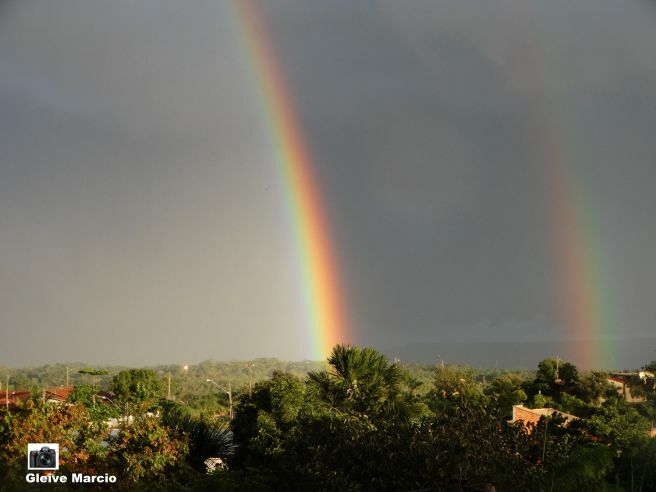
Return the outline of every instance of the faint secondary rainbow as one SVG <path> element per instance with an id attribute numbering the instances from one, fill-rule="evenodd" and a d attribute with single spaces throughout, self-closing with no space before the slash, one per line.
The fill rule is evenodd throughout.
<path id="1" fill-rule="evenodd" d="M 611 338 L 617 335 L 609 288 L 608 262 L 605 257 L 604 246 L 595 212 L 594 201 L 584 181 L 582 165 L 585 157 L 576 143 L 578 130 L 575 124 L 575 116 L 569 109 L 573 101 L 567 101 L 556 85 L 549 86 L 546 81 L 558 76 L 557 58 L 548 52 L 549 41 L 539 39 L 540 27 L 534 21 L 525 34 L 530 57 L 533 62 L 527 75 L 529 86 L 536 90 L 533 96 L 538 118 L 537 136 L 546 172 L 546 192 L 552 232 L 553 248 L 557 262 L 556 302 L 559 307 L 564 335 L 583 343 L 584 350 L 577 355 L 578 363 L 589 368 L 609 368 L 615 365 Z"/>
<path id="2" fill-rule="evenodd" d="M 233 0 L 237 14 L 240 34 L 254 75 L 257 81 L 263 116 L 272 144 L 293 225 L 298 253 L 310 333 L 311 356 L 316 359 L 325 357 L 336 343 L 347 341 L 348 329 L 345 306 L 341 291 L 338 266 L 331 242 L 331 235 L 320 192 L 314 176 L 312 163 L 281 66 L 273 47 L 273 42 L 267 31 L 264 15 L 260 8 L 250 0 Z"/>
<path id="3" fill-rule="evenodd" d="M 558 263 L 557 303 L 560 307 L 566 335 L 586 342 L 582 353 L 578 354 L 580 364 L 589 368 L 607 368 L 613 364 L 610 336 L 615 335 L 610 301 L 608 293 L 603 246 L 600 240 L 591 207 L 591 199 L 586 195 L 584 187 L 577 183 L 576 162 L 572 151 L 565 151 L 554 144 L 545 154 L 547 161 L 547 184 L 554 235 L 554 249 Z M 549 142 L 549 135 L 544 135 L 545 140 Z"/>

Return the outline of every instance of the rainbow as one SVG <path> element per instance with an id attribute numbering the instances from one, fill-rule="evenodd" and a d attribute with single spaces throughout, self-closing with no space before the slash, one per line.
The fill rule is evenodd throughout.
<path id="1" fill-rule="evenodd" d="M 309 327 L 311 357 L 316 360 L 325 358 L 336 344 L 346 342 L 348 330 L 345 305 L 341 292 L 338 266 L 332 244 L 330 231 L 319 188 L 314 177 L 312 163 L 280 63 L 273 48 L 273 42 L 267 31 L 262 11 L 250 0 L 234 0 L 240 34 L 252 71 L 257 83 L 264 119 L 278 166 L 289 212 L 292 220 L 297 250 L 299 254 L 302 288 L 305 298 L 306 317 Z"/>
<path id="2" fill-rule="evenodd" d="M 585 184 L 582 167 L 585 158 L 575 144 L 577 128 L 573 127 L 574 116 L 569 114 L 570 101 L 566 101 L 556 87 L 548 87 L 545 81 L 560 72 L 554 62 L 557 58 L 548 52 L 549 41 L 539 42 L 540 26 L 532 24 L 525 34 L 526 39 L 535 41 L 533 46 L 527 46 L 533 63 L 527 75 L 529 84 L 535 90 L 534 101 L 538 116 L 538 126 L 535 131 L 539 138 L 540 155 L 545 168 L 545 184 L 552 235 L 552 248 L 556 262 L 555 302 L 559 309 L 564 338 L 584 342 L 576 344 L 585 348 L 576 357 L 578 365 L 588 368 L 613 368 L 615 362 L 611 338 L 617 334 L 609 289 L 609 279 L 603 241 L 595 212 L 594 199 Z"/>
<path id="3" fill-rule="evenodd" d="M 564 155 L 559 156 L 554 153 L 546 153 L 547 161 L 547 184 L 554 235 L 553 247 L 558 265 L 557 304 L 560 308 L 562 321 L 565 331 L 564 336 L 586 341 L 584 353 L 578 354 L 578 363 L 587 368 L 608 368 L 614 364 L 610 338 L 613 333 L 612 313 L 608 292 L 602 241 L 597 240 L 598 235 L 590 205 L 590 201 L 582 185 L 578 185 L 575 165 L 565 160 Z"/>

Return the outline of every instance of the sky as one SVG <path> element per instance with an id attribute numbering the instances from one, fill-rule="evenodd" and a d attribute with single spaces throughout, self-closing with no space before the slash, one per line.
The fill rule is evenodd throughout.
<path id="1" fill-rule="evenodd" d="M 556 249 L 560 226 L 552 211 L 556 197 L 547 179 L 557 166 L 572 190 L 570 213 L 594 224 L 594 233 L 580 232 L 582 249 L 599 251 L 605 303 L 613 315 L 603 336 L 629 339 L 653 336 L 656 317 L 656 229 L 654 225 L 656 169 L 656 4 L 646 0 L 555 0 L 335 1 L 269 0 L 258 3 L 296 110 L 328 217 L 341 287 L 350 321 L 350 343 L 381 348 L 436 342 L 529 342 L 581 338 L 563 319 L 561 265 Z M 229 1 L 0 0 L 0 365 L 30 365 L 61 361 L 130 364 L 240 359 L 268 356 L 306 360 L 307 321 L 302 314 L 303 285 L 295 274 L 299 262 L 251 64 L 241 38 L 235 6 Z"/>

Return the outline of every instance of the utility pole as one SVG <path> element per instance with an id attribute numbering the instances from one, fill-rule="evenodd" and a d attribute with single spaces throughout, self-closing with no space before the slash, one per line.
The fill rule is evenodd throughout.
<path id="1" fill-rule="evenodd" d="M 6 378 L 5 398 L 6 400 L 6 410 L 9 415 L 9 375 L 7 375 Z"/>
<path id="2" fill-rule="evenodd" d="M 170 400 L 171 400 L 171 373 L 169 370 L 168 375 L 168 384 L 167 399 Z"/>
<path id="3" fill-rule="evenodd" d="M 233 418 L 233 403 L 232 399 L 231 382 L 228 382 L 228 387 L 229 407 L 229 415 L 231 421 Z"/>
<path id="4" fill-rule="evenodd" d="M 207 377 L 206 382 L 212 383 L 228 395 L 229 403 L 229 416 L 231 421 L 233 418 L 233 404 L 232 395 L 231 382 L 228 382 L 228 386 L 227 389 L 217 383 L 211 379 Z"/>
<path id="5" fill-rule="evenodd" d="M 69 367 L 66 367 L 66 386 L 68 389 L 69 385 Z"/>
<path id="6" fill-rule="evenodd" d="M 251 362 L 248 363 L 249 379 L 249 397 L 253 396 L 252 395 L 252 368 L 254 364 Z"/>

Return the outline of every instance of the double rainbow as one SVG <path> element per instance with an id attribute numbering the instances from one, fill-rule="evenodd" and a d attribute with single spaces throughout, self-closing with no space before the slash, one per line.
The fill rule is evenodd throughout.
<path id="1" fill-rule="evenodd" d="M 568 128 L 567 105 L 554 90 L 543 83 L 547 78 L 546 67 L 551 65 L 551 73 L 558 73 L 546 49 L 548 43 L 539 42 L 539 27 L 534 25 L 524 38 L 534 41 L 529 58 L 534 61 L 525 74 L 528 83 L 535 91 L 541 159 L 544 163 L 557 269 L 557 302 L 561 315 L 562 337 L 574 340 L 585 340 L 586 351 L 577 355 L 577 363 L 587 367 L 608 367 L 613 365 L 610 337 L 616 334 L 608 291 L 603 246 L 593 212 L 592 201 L 580 176 L 580 156 L 568 141 L 573 132 Z M 310 156 L 297 120 L 296 111 L 261 10 L 250 0 L 233 0 L 242 39 L 257 83 L 263 114 L 279 168 L 295 234 L 312 343 L 312 357 L 323 359 L 335 344 L 347 340 L 349 332 L 339 280 L 339 269 L 332 246 L 328 223 L 315 177 Z M 532 15 L 528 15 L 523 20 L 530 24 Z"/>

